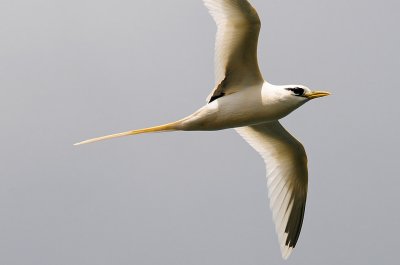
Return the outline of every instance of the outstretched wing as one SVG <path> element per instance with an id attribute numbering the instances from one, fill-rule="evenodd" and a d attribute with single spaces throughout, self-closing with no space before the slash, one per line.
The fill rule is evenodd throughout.
<path id="1" fill-rule="evenodd" d="M 283 258 L 287 260 L 298 240 L 302 225 L 306 203 L 308 179 L 307 158 L 305 151 L 301 143 L 294 138 L 278 121 L 239 128 L 235 129 L 253 148 L 261 154 L 266 164 L 270 205 L 273 212 L 273 216 Z"/>
<path id="2" fill-rule="evenodd" d="M 220 97 L 226 94 L 230 94 L 238 91 L 243 88 L 261 83 L 263 79 L 259 69 L 257 58 L 257 50 L 258 38 L 261 24 L 258 15 L 256 11 L 247 0 L 203 0 L 205 4 L 217 25 L 217 31 L 215 49 L 215 65 L 216 87 L 209 96 L 207 100 Z"/>

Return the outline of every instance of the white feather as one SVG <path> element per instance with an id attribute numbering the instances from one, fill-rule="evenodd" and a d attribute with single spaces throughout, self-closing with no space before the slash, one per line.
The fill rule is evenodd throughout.
<path id="1" fill-rule="evenodd" d="M 308 178 L 306 153 L 301 143 L 288 133 L 278 121 L 239 128 L 235 129 L 255 150 L 259 152 L 264 159 L 266 165 L 270 203 L 282 254 L 283 259 L 287 259 L 296 245 L 301 228 L 306 200 Z"/>
<path id="2" fill-rule="evenodd" d="M 258 15 L 256 11 L 247 0 L 203 0 L 205 4 L 217 25 L 217 31 L 215 49 L 215 68 L 216 86 L 212 93 L 209 95 L 208 100 L 212 97 L 222 93 L 227 94 L 231 94 L 249 86 L 264 82 L 258 66 L 257 55 L 257 49 L 258 37 L 261 24 Z"/>

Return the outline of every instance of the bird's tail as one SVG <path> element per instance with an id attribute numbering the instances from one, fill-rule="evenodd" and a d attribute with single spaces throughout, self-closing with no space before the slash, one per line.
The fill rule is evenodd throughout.
<path id="1" fill-rule="evenodd" d="M 158 126 L 141 129 L 124 132 L 100 137 L 94 138 L 77 143 L 74 144 L 75 146 L 80 145 L 87 144 L 99 141 L 126 136 L 140 134 L 144 133 L 161 132 L 170 131 L 174 131 L 178 130 L 178 127 L 177 127 L 180 123 L 180 121 L 176 121 L 178 122 L 174 122 Z"/>

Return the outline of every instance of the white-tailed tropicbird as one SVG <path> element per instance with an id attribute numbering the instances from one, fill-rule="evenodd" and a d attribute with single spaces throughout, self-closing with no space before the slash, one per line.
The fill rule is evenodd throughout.
<path id="1" fill-rule="evenodd" d="M 313 91 L 303 85 L 272 85 L 264 80 L 258 66 L 257 57 L 257 50 L 258 38 L 261 24 L 257 12 L 247 0 L 203 0 L 205 4 L 217 25 L 217 30 L 215 50 L 215 65 L 216 85 L 207 99 L 207 104 L 192 114 L 178 121 L 154 127 L 130 131 L 87 140 L 76 144 L 80 145 L 118 137 L 153 132 L 178 131 L 207 131 L 234 128 L 264 159 L 266 166 L 270 203 L 283 258 L 287 259 L 296 245 L 302 225 L 306 202 L 308 177 L 307 158 L 303 145 L 297 140 L 280 124 L 279 120 L 312 99 L 329 95 L 326 91 Z"/>

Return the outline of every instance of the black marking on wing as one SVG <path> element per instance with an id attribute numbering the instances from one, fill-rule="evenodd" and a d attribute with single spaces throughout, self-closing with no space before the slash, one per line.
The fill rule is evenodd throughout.
<path id="1" fill-rule="evenodd" d="M 211 98 L 210 97 L 210 101 L 207 103 L 210 103 L 215 100 L 226 95 L 225 91 L 224 91 L 228 84 L 228 71 L 226 71 L 225 77 L 218 85 L 215 89 Z"/>
<path id="2" fill-rule="evenodd" d="M 288 222 L 286 226 L 285 231 L 288 235 L 286 240 L 285 245 L 293 248 L 295 247 L 299 237 L 301 230 L 303 222 L 304 214 L 305 210 L 306 200 L 300 196 L 299 197 L 301 198 L 296 198 L 296 196 L 294 196 L 293 201 L 293 205 L 292 210 L 288 219 Z"/>
<path id="3" fill-rule="evenodd" d="M 211 98 L 209 102 L 210 103 L 219 98 L 223 97 L 225 94 L 226 93 L 221 93 L 221 94 L 213 96 Z"/>

